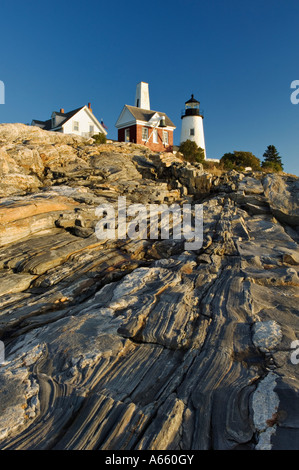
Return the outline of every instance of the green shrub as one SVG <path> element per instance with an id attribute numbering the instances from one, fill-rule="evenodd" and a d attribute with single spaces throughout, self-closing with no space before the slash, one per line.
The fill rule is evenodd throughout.
<path id="1" fill-rule="evenodd" d="M 202 163 L 204 159 L 204 150 L 201 148 L 197 146 L 196 142 L 189 140 L 187 140 L 179 145 L 179 152 L 183 155 L 185 160 L 191 162 L 197 162 Z"/>
<path id="2" fill-rule="evenodd" d="M 215 169 L 220 167 L 220 164 L 217 162 L 208 161 L 205 160 L 201 163 L 203 164 L 203 168 L 208 170 L 211 169 Z"/>
<path id="3" fill-rule="evenodd" d="M 96 141 L 93 143 L 98 144 L 102 144 L 106 143 L 107 139 L 106 140 L 106 135 L 102 133 L 99 133 L 92 136 L 92 138 Z"/>
<path id="4" fill-rule="evenodd" d="M 260 160 L 250 152 L 242 151 L 235 151 L 232 153 L 225 153 L 220 160 L 220 162 L 226 170 L 230 170 L 234 169 L 239 171 L 243 171 L 246 167 L 250 167 L 254 170 L 260 170 L 261 168 L 260 164 Z"/>

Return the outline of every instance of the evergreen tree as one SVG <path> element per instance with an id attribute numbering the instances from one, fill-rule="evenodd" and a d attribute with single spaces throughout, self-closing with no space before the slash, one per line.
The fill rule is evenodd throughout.
<path id="1" fill-rule="evenodd" d="M 283 171 L 283 165 L 279 153 L 274 145 L 269 145 L 263 155 L 264 159 L 262 163 L 262 168 L 265 169 L 269 169 L 273 171 Z"/>

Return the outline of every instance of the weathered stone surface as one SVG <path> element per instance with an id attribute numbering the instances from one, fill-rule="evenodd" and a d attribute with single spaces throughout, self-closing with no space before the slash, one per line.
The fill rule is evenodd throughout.
<path id="1" fill-rule="evenodd" d="M 297 177 L 290 177 L 282 178 L 276 175 L 271 174 L 266 176 L 263 181 L 264 192 L 272 211 L 276 218 L 283 222 L 292 226 L 299 226 L 299 203 L 298 199 L 299 187 L 299 182 Z"/>
<path id="2" fill-rule="evenodd" d="M 298 179 L 284 175 L 242 174 L 234 171 L 215 176 L 170 154 L 153 154 L 144 146 L 121 143 L 94 145 L 92 140 L 48 132 L 32 127 L 0 124 L 0 169 L 2 178 L 0 208 L 0 339 L 5 344 L 5 362 L 0 365 L 0 449 L 172 450 L 287 449 L 298 450 L 299 416 L 299 368 L 291 360 L 291 344 L 299 338 L 298 302 L 299 284 Z M 117 212 L 119 196 L 125 196 L 128 203 L 203 204 L 203 244 L 201 249 L 185 251 L 184 239 L 98 239 L 95 233 L 97 223 L 96 208 L 109 202 Z M 26 188 L 14 177 L 34 178 Z"/>

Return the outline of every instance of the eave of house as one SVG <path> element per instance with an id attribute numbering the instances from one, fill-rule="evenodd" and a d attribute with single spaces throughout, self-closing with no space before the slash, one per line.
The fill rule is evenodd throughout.
<path id="1" fill-rule="evenodd" d="M 94 122 L 99 129 L 101 129 L 101 132 L 107 135 L 107 132 L 101 124 L 90 110 L 86 105 L 84 108 L 87 113 L 92 121 Z"/>
<path id="2" fill-rule="evenodd" d="M 152 115 L 149 120 L 139 120 L 131 113 L 130 106 L 126 105 L 123 108 L 115 125 L 116 129 L 120 129 L 136 125 L 140 125 L 152 128 L 157 124 L 157 117 L 160 117 L 162 115 L 166 116 L 165 113 L 161 113 L 156 111 L 152 111 Z M 167 130 L 172 131 L 177 127 L 168 125 L 168 126 L 163 129 Z M 124 121 L 124 117 L 127 113 L 127 117 Z M 170 122 L 169 118 L 168 119 Z"/>
<path id="3" fill-rule="evenodd" d="M 130 113 L 130 115 L 131 119 L 122 122 L 122 118 L 125 112 L 131 112 L 129 110 L 125 105 L 115 125 L 116 128 L 119 129 L 127 128 L 136 125 L 138 125 L 150 128 L 154 128 L 156 124 L 155 120 L 153 120 L 153 117 L 157 116 L 161 116 L 160 115 L 157 111 L 155 114 L 149 121 L 144 121 L 138 120 Z M 176 127 L 174 126 L 165 126 L 167 127 L 163 127 L 163 129 L 169 131 L 173 132 Z"/>

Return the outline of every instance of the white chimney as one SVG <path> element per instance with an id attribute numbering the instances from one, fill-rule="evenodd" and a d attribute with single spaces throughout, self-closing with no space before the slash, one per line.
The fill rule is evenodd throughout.
<path id="1" fill-rule="evenodd" d="M 135 107 L 138 107 L 144 109 L 150 110 L 149 88 L 149 87 L 148 83 L 142 82 L 141 82 L 137 84 L 136 90 L 135 103 Z"/>

